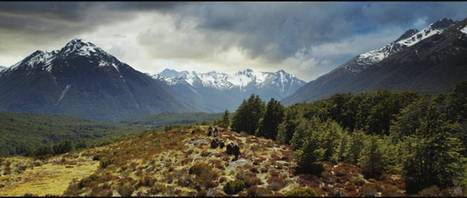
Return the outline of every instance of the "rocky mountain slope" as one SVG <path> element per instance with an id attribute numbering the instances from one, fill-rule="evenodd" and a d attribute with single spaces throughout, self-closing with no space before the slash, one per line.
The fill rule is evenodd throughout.
<path id="1" fill-rule="evenodd" d="M 316 195 L 379 196 L 404 195 L 403 184 L 398 175 L 390 175 L 380 180 L 364 179 L 359 168 L 353 165 L 344 163 L 335 164 L 325 163 L 325 170 L 321 177 L 304 174 L 293 174 L 296 163 L 292 150 L 289 146 L 278 144 L 270 140 L 235 132 L 223 131 L 216 137 L 208 136 L 207 126 L 199 126 L 192 128 L 179 128 L 165 133 L 151 132 L 108 145 L 42 159 L 22 158 L 18 157 L 0 158 L 0 195 L 5 196 L 20 195 L 115 196 L 225 196 L 229 195 L 248 196 L 277 196 L 293 194 L 308 195 Z M 239 146 L 240 152 L 238 159 L 226 152 L 226 147 L 212 147 L 211 144 L 215 138 L 227 144 L 232 143 Z"/>
<path id="2" fill-rule="evenodd" d="M 382 89 L 395 90 L 406 90 L 424 92 L 439 92 L 447 90 L 453 87 L 462 80 L 466 80 L 467 74 L 467 35 L 464 30 L 467 24 L 467 19 L 460 21 L 455 21 L 445 18 L 431 24 L 427 27 L 419 31 L 414 29 L 408 30 L 396 40 L 380 48 L 361 54 L 330 72 L 308 83 L 289 97 L 282 101 L 287 104 L 320 99 L 341 92 L 357 92 Z"/>
<path id="3" fill-rule="evenodd" d="M 194 101 L 205 109 L 216 112 L 222 111 L 225 109 L 234 110 L 241 102 L 245 98 L 254 93 L 258 95 L 265 100 L 269 100 L 270 98 L 281 99 L 291 94 L 306 83 L 293 75 L 281 70 L 274 72 L 258 72 L 251 69 L 247 69 L 231 74 L 213 71 L 205 73 L 200 73 L 193 71 L 178 71 L 170 69 L 166 69 L 160 73 L 153 76 L 154 78 L 166 83 L 175 92 L 183 95 L 190 100 Z"/>
<path id="4" fill-rule="evenodd" d="M 24 112 L 71 115 L 89 119 L 108 120 L 119 120 L 138 116 L 154 114 L 162 112 L 178 112 L 199 111 L 196 107 L 180 100 L 161 83 L 127 65 L 93 44 L 79 39 L 74 39 L 59 50 L 48 52 L 38 50 L 2 72 L 0 76 L 0 111 Z"/>

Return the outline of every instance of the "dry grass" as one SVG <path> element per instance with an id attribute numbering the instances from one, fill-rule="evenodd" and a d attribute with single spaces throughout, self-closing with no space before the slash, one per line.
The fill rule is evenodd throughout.
<path id="1" fill-rule="evenodd" d="M 233 132 L 222 132 L 218 138 L 226 144 L 233 143 L 239 145 L 241 154 L 236 161 L 233 156 L 227 155 L 224 148 L 210 148 L 210 142 L 215 138 L 207 136 L 207 126 L 203 126 L 193 130 L 184 130 L 176 129 L 171 131 L 147 133 L 102 147 L 84 150 L 78 153 L 67 154 L 42 161 L 37 161 L 27 158 L 0 159 L 0 173 L 9 172 L 9 174 L 0 177 L 0 195 L 23 195 L 27 193 L 38 195 L 58 195 L 75 196 L 117 196 L 121 195 L 148 196 L 226 196 L 225 187 L 230 185 L 233 190 L 228 192 L 240 196 L 279 196 L 305 189 L 318 195 L 337 195 L 356 196 L 374 193 L 372 186 L 383 186 L 375 192 L 384 195 L 404 195 L 400 189 L 404 187 L 399 177 L 392 177 L 377 181 L 370 181 L 363 179 L 360 174 L 361 170 L 353 165 L 324 163 L 325 170 L 322 177 L 307 175 L 293 175 L 296 164 L 293 153 L 290 147 L 285 145 L 280 145 L 270 140 Z M 233 180 L 244 184 L 241 189 L 232 184 Z"/>
<path id="2" fill-rule="evenodd" d="M 81 179 L 93 173 L 97 169 L 98 165 L 96 162 L 90 161 L 86 161 L 74 166 L 51 163 L 29 169 L 20 174 L 16 175 L 18 181 L 5 183 L 3 188 L 0 189 L 0 196 L 21 196 L 28 193 L 30 194 L 42 196 L 49 195 L 62 195 L 64 191 L 68 188 L 68 186 L 73 179 Z"/>

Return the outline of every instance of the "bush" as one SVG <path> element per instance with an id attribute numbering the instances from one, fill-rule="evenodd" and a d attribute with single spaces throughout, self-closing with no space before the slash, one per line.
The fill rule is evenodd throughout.
<path id="1" fill-rule="evenodd" d="M 240 180 L 244 182 L 247 188 L 252 186 L 261 184 L 261 180 L 257 177 L 256 178 L 256 174 L 250 172 L 244 171 L 240 171 L 242 172 L 237 173 L 236 178 L 238 180 Z"/>
<path id="2" fill-rule="evenodd" d="M 367 178 L 380 178 L 384 172 L 385 168 L 384 162 L 383 161 L 383 157 L 379 147 L 379 143 L 375 137 L 372 137 L 370 143 L 367 148 L 362 160 L 362 172 L 366 179 Z"/>
<path id="3" fill-rule="evenodd" d="M 236 194 L 240 192 L 241 191 L 246 188 L 246 185 L 244 181 L 240 180 L 236 180 L 234 181 L 230 181 L 225 184 L 223 188 L 224 192 L 230 195 Z"/>
<path id="4" fill-rule="evenodd" d="M 53 151 L 51 147 L 46 145 L 45 145 L 38 147 L 35 151 L 34 149 L 33 155 L 36 156 L 41 156 L 48 155 L 53 153 Z"/>
<path id="5" fill-rule="evenodd" d="M 107 168 L 111 163 L 112 165 L 112 160 L 111 160 L 107 158 L 101 158 L 100 161 L 100 168 L 102 169 Z"/>
<path id="6" fill-rule="evenodd" d="M 317 151 L 319 148 L 318 142 L 314 139 L 312 138 L 308 138 L 305 142 L 304 146 L 301 150 L 297 151 L 297 160 L 298 160 L 296 169 L 295 170 L 296 174 L 300 174 L 302 173 L 315 175 L 320 176 L 324 168 L 321 164 L 317 162 L 318 156 Z"/>
<path id="7" fill-rule="evenodd" d="M 117 190 L 120 195 L 124 197 L 127 197 L 131 196 L 135 189 L 134 188 L 130 183 L 126 183 L 119 185 Z"/>
<path id="8" fill-rule="evenodd" d="M 285 193 L 285 196 L 296 197 L 315 197 L 319 195 L 312 189 L 308 187 L 297 187 L 299 188 L 295 188 Z"/>
<path id="9" fill-rule="evenodd" d="M 63 142 L 62 142 L 53 146 L 53 150 L 54 154 L 61 154 L 69 152 L 73 149 L 73 146 L 71 142 L 69 141 L 65 141 Z"/>
<path id="10" fill-rule="evenodd" d="M 247 189 L 247 196 L 250 197 L 263 197 L 270 196 L 274 193 L 272 191 L 267 189 L 263 187 L 252 186 Z"/>
<path id="11" fill-rule="evenodd" d="M 218 177 L 218 175 L 208 164 L 204 163 L 198 163 L 194 165 L 189 169 L 189 174 L 191 174 L 195 175 L 194 184 L 205 189 L 208 189 L 216 186 L 216 181 Z"/>

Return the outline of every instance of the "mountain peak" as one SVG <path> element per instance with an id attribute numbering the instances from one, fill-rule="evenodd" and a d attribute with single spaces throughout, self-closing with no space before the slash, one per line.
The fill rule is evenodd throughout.
<path id="1" fill-rule="evenodd" d="M 437 21 L 436 21 L 430 25 L 431 28 L 436 29 L 442 29 L 446 28 L 455 23 L 455 21 L 449 18 L 445 18 L 447 17 L 441 19 Z"/>
<path id="2" fill-rule="evenodd" d="M 178 84 L 185 84 L 187 83 L 193 86 L 197 86 L 208 87 L 226 90 L 224 89 L 238 88 L 242 89 L 251 85 L 258 87 L 266 86 L 271 84 L 280 85 L 284 90 L 284 83 L 296 83 L 298 86 L 305 83 L 301 80 L 281 69 L 276 72 L 257 72 L 252 69 L 248 68 L 234 73 L 229 74 L 215 71 L 212 71 L 205 73 L 190 72 L 186 71 L 180 72 L 170 69 L 166 69 L 158 74 L 154 75 L 154 78 L 160 79 L 166 81 L 169 85 Z"/>
<path id="3" fill-rule="evenodd" d="M 89 56 L 94 53 L 100 52 L 103 53 L 103 51 L 94 44 L 90 42 L 88 42 L 82 39 L 76 38 L 68 42 L 60 51 L 64 53 L 65 55 L 74 54 L 80 55 Z"/>
<path id="4" fill-rule="evenodd" d="M 417 29 L 410 29 L 408 30 L 401 35 L 396 41 L 396 42 L 401 40 L 406 39 L 410 37 L 419 32 Z"/>
<path id="5" fill-rule="evenodd" d="M 72 46 L 77 45 L 75 46 L 80 46 L 89 45 L 94 46 L 96 45 L 92 43 L 84 40 L 80 38 L 75 38 L 71 40 L 64 46 Z"/>
<path id="6" fill-rule="evenodd" d="M 282 69 L 281 69 L 276 72 L 277 73 L 288 73 Z"/>
<path id="7" fill-rule="evenodd" d="M 447 28 L 456 23 L 455 21 L 449 18 L 443 18 L 439 20 L 432 23 L 428 26 L 419 31 L 415 29 L 409 29 L 404 33 L 396 40 L 378 49 L 375 49 L 358 55 L 355 59 L 348 63 L 343 65 L 343 67 L 351 71 L 351 72 L 358 73 L 364 70 L 370 66 L 380 62 L 391 55 L 397 53 L 406 48 L 413 46 L 422 41 L 434 35 L 440 34 Z"/>

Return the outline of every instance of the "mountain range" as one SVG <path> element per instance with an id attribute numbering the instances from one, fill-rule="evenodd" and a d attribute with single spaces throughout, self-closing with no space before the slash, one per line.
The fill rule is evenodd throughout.
<path id="1" fill-rule="evenodd" d="M 441 92 L 452 88 L 458 83 L 467 79 L 467 19 L 460 21 L 454 21 L 448 18 L 444 18 L 433 23 L 421 30 L 411 29 L 407 31 L 394 41 L 380 48 L 359 55 L 326 74 L 306 84 L 290 96 L 281 101 L 286 104 L 290 104 L 321 99 L 337 93 L 348 92 L 359 92 L 377 90 L 415 91 L 428 93 Z"/>
<path id="2" fill-rule="evenodd" d="M 326 74 L 310 82 L 306 83 L 283 70 L 275 72 L 261 72 L 247 69 L 232 73 L 213 71 L 204 73 L 193 71 L 178 71 L 171 69 L 166 69 L 155 75 L 146 74 L 136 70 L 92 43 L 77 39 L 73 39 L 60 49 L 46 52 L 37 50 L 11 67 L 0 67 L 0 111 L 25 112 L 44 114 L 62 114 L 91 119 L 116 121 L 166 112 L 178 113 L 189 112 L 219 112 L 227 109 L 232 111 L 246 98 L 252 94 L 258 94 L 263 100 L 278 99 L 288 105 L 301 102 L 321 99 L 341 92 L 358 92 L 378 90 L 414 91 L 430 93 L 441 92 L 452 88 L 461 81 L 466 80 L 467 71 L 467 19 L 457 21 L 445 18 L 431 24 L 422 30 L 409 29 L 394 41 L 380 48 L 360 54 Z"/>
<path id="3" fill-rule="evenodd" d="M 22 60 L 10 67 L 0 67 L 0 111 L 17 112 L 26 112 L 42 114 L 58 114 L 69 115 L 89 119 L 117 121 L 143 117 L 164 112 L 180 113 L 187 112 L 220 112 L 226 109 L 234 110 L 244 98 L 253 93 L 258 94 L 265 99 L 274 98 L 281 99 L 292 93 L 305 83 L 292 75 L 282 70 L 275 72 L 255 72 L 249 68 L 231 75 L 214 71 L 206 73 L 188 72 L 178 72 L 174 70 L 167 69 L 157 75 L 151 76 L 136 70 L 92 43 L 79 39 L 73 39 L 60 49 L 48 52 L 37 50 Z"/>
<path id="4" fill-rule="evenodd" d="M 269 100 L 270 98 L 281 99 L 293 93 L 306 83 L 293 75 L 281 70 L 274 72 L 258 72 L 251 69 L 247 69 L 230 74 L 213 71 L 205 73 L 199 73 L 195 71 L 178 71 L 171 69 L 166 69 L 152 77 L 166 83 L 173 91 L 184 96 L 188 100 L 193 101 L 203 109 L 214 112 L 222 111 L 225 109 L 234 110 L 240 104 L 242 100 L 252 94 L 257 94 L 264 100 Z"/>
<path id="5" fill-rule="evenodd" d="M 48 52 L 38 50 L 9 68 L 2 71 L 0 77 L 0 111 L 29 112 L 43 114 L 62 114 L 91 119 L 108 120 L 117 120 L 130 118 L 135 116 L 148 115 L 163 112 L 188 112 L 201 110 L 180 100 L 166 88 L 164 84 L 154 80 L 149 76 L 134 69 L 93 44 L 79 39 L 69 41 L 62 49 Z"/>

